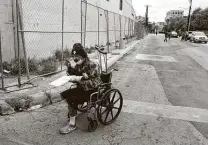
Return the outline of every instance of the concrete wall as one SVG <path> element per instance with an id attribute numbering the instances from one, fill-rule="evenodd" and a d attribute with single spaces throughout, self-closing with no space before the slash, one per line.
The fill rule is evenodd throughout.
<path id="1" fill-rule="evenodd" d="M 14 58 L 15 58 L 14 43 L 13 23 L 12 16 L 12 0 L 0 0 L 0 27 L 2 38 L 2 49 L 3 57 L 2 55 L 3 61 L 8 61 Z"/>
<path id="2" fill-rule="evenodd" d="M 88 0 L 89 3 L 96 5 L 105 9 L 119 14 L 120 13 L 119 6 L 120 0 L 108 0 L 110 1 L 104 0 Z M 133 9 L 131 8 L 133 7 L 132 4 L 132 0 L 123 0 L 123 8 L 122 15 L 123 15 L 132 19 L 133 19 L 135 18 L 131 15 L 135 13 Z"/>
<path id="3" fill-rule="evenodd" d="M 26 32 L 24 33 L 26 52 L 27 50 L 28 57 L 45 58 L 52 55 L 56 49 L 61 49 L 62 43 L 62 34 L 60 33 L 62 30 L 62 0 L 19 0 L 20 4 L 21 14 L 23 22 L 23 29 L 30 32 Z M 14 54 L 13 37 L 13 24 L 5 24 L 5 22 L 11 22 L 12 14 L 11 0 L 0 0 L 0 13 L 1 11 L 0 20 L 1 26 L 5 34 L 2 36 L 6 37 L 3 42 L 4 50 L 4 55 L 11 54 L 10 57 L 4 57 L 7 58 L 14 58 Z M 81 0 L 65 0 L 64 15 L 64 32 L 81 32 Z M 98 17 L 97 8 L 88 5 L 87 12 L 87 27 L 86 27 L 88 31 L 98 31 L 98 23 L 97 25 Z M 119 13 L 119 0 L 109 0 L 109 2 L 106 0 L 88 0 L 87 2 L 98 6 L 113 12 Z M 77 42 L 81 42 L 81 33 L 64 33 L 64 48 L 71 48 L 73 44 Z M 98 33 L 90 33 L 90 32 L 86 34 L 86 47 L 94 46 L 94 44 L 98 44 Z M 134 19 L 133 15 L 132 17 L 133 9 L 123 0 L 123 9 L 122 14 L 127 17 Z M 106 22 L 104 10 L 100 10 L 100 27 L 99 25 L 101 31 L 106 31 Z M 107 34 L 107 32 L 100 33 L 100 45 L 106 45 L 107 41 Z M 110 41 L 114 42 L 116 38 L 118 40 L 120 35 L 117 31 L 115 35 L 114 32 L 110 32 Z M 119 17 L 116 17 L 116 29 L 119 30 Z M 124 23 L 126 24 L 125 29 L 128 29 L 128 25 L 123 19 L 122 24 L 124 29 Z M 49 33 L 41 33 L 31 32 L 32 31 L 36 31 L 51 32 Z M 85 8 L 83 3 L 83 23 L 84 27 L 84 14 Z M 110 29 L 114 29 L 114 23 L 109 24 Z M 109 19 L 113 20 L 113 16 L 110 14 Z M 127 2 L 131 4 L 131 0 Z"/>

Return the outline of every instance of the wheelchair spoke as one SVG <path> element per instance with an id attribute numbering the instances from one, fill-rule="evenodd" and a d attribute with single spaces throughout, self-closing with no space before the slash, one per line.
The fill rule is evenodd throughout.
<path id="1" fill-rule="evenodd" d="M 117 107 L 113 107 L 113 109 L 118 109 L 116 110 L 120 109 Z"/>
<path id="2" fill-rule="evenodd" d="M 114 105 L 121 99 L 119 98 L 114 102 L 113 103 Z"/>
<path id="3" fill-rule="evenodd" d="M 108 108 L 107 108 L 100 114 L 102 115 L 108 111 Z"/>
<path id="4" fill-rule="evenodd" d="M 108 98 L 108 102 L 110 105 L 111 100 L 110 102 L 110 95 Z"/>
<path id="5" fill-rule="evenodd" d="M 111 102 L 112 104 L 115 98 L 116 92 L 114 92 L 113 98 L 112 98 Z"/>
<path id="6" fill-rule="evenodd" d="M 113 113 L 112 108 L 110 112 L 111 112 L 112 120 L 113 118 Z"/>
<path id="7" fill-rule="evenodd" d="M 104 121 L 106 122 L 107 119 L 110 111 L 108 110 L 107 114 Z"/>

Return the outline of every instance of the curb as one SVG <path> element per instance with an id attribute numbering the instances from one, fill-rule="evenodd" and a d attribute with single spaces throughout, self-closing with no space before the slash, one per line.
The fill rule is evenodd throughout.
<path id="1" fill-rule="evenodd" d="M 3 100 L 0 100 L 0 115 L 9 115 L 15 113 L 15 112 L 14 108 L 9 105 L 8 103 Z"/>
<path id="2" fill-rule="evenodd" d="M 48 105 L 62 101 L 62 99 L 60 93 L 67 89 L 67 84 L 64 85 L 59 87 L 51 88 L 53 89 L 48 89 L 43 92 L 44 91 L 39 91 L 39 92 L 25 96 L 11 98 L 4 100 L 0 100 L 0 115 L 9 115 L 15 113 L 15 111 L 18 112 L 25 110 L 31 111 Z M 108 64 L 108 68 L 112 67 L 113 65 L 127 53 L 135 47 L 141 40 L 137 40 L 131 44 L 121 52 L 116 57 L 110 58 Z"/>

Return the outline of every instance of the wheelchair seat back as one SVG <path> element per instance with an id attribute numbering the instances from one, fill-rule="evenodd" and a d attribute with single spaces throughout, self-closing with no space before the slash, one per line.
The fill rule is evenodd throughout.
<path id="1" fill-rule="evenodd" d="M 100 75 L 101 81 L 104 83 L 110 83 L 111 81 L 112 76 L 112 72 L 107 72 L 109 73 L 102 72 Z"/>

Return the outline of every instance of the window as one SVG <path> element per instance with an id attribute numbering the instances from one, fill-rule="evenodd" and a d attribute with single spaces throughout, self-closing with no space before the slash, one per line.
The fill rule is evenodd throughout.
<path id="1" fill-rule="evenodd" d="M 123 0 L 120 0 L 119 10 L 122 10 L 123 8 Z"/>

